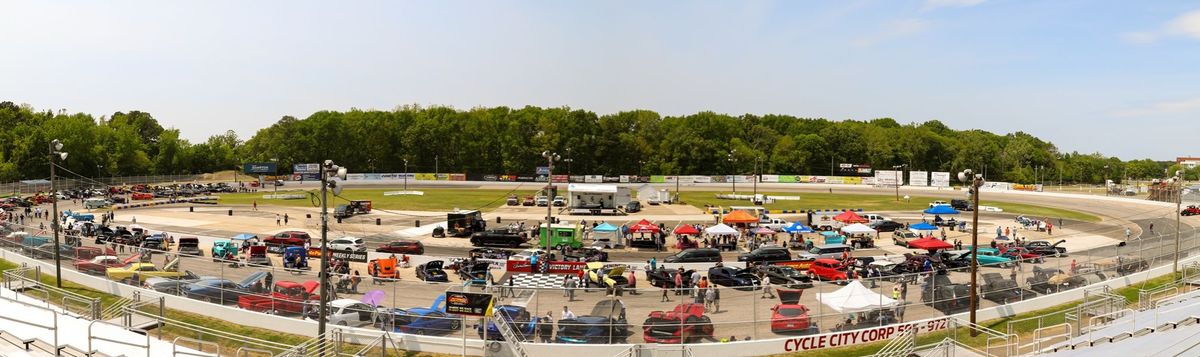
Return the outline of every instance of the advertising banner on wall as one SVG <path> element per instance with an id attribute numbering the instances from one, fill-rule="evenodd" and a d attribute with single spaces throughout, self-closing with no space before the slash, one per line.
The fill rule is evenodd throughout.
<path id="1" fill-rule="evenodd" d="M 421 181 L 432 181 L 436 180 L 436 176 L 434 174 L 430 173 L 415 173 L 414 176 L 415 179 Z"/>
<path id="2" fill-rule="evenodd" d="M 924 171 L 909 171 L 909 185 L 914 186 L 929 186 L 928 177 L 929 179 L 928 172 Z"/>
<path id="3" fill-rule="evenodd" d="M 547 166 L 538 166 L 536 169 L 536 175 L 549 175 L 550 173 L 550 168 Z"/>
<path id="4" fill-rule="evenodd" d="M 319 173 L 320 169 L 320 164 L 312 163 L 305 164 L 293 164 L 293 173 L 299 174 L 314 173 Z"/>
<path id="5" fill-rule="evenodd" d="M 558 183 L 566 183 L 570 180 L 568 175 L 552 175 L 551 180 L 551 182 Z"/>
<path id="6" fill-rule="evenodd" d="M 761 175 L 761 181 L 764 182 L 769 182 L 773 183 L 780 182 L 780 175 L 771 175 L 763 174 L 765 175 Z"/>
<path id="7" fill-rule="evenodd" d="M 872 176 L 872 167 L 868 164 L 862 164 L 842 163 L 838 165 L 838 169 L 837 174 L 843 176 Z"/>
<path id="8" fill-rule="evenodd" d="M 985 190 L 1010 190 L 1012 184 L 1007 182 L 995 182 L 985 181 L 981 188 Z"/>
<path id="9" fill-rule="evenodd" d="M 779 178 L 778 182 L 783 183 L 794 183 L 798 182 L 797 180 L 797 176 L 793 175 L 780 175 Z"/>
<path id="10" fill-rule="evenodd" d="M 899 184 L 898 175 L 900 175 L 900 171 L 886 170 L 875 170 L 875 184 L 878 184 L 878 186 L 896 186 L 896 184 Z"/>
<path id="11" fill-rule="evenodd" d="M 449 174 L 449 180 L 452 181 L 467 181 L 468 179 L 466 174 Z"/>
<path id="12" fill-rule="evenodd" d="M 683 176 L 681 183 L 689 183 L 688 179 L 690 178 L 691 182 L 698 183 L 712 183 L 712 178 L 708 176 Z"/>
<path id="13" fill-rule="evenodd" d="M 589 183 L 600 183 L 604 182 L 604 177 L 601 175 L 585 175 L 584 178 L 584 182 Z"/>
<path id="14" fill-rule="evenodd" d="M 446 311 L 448 313 L 469 316 L 490 316 L 493 309 L 493 296 L 489 294 L 462 292 L 451 292 L 449 291 L 445 293 Z"/>
<path id="15" fill-rule="evenodd" d="M 950 187 L 950 176 L 949 172 L 932 172 L 931 175 L 930 185 L 934 187 Z"/>

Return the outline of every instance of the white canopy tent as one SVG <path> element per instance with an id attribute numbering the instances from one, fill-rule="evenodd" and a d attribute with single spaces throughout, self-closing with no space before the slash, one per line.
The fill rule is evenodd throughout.
<path id="1" fill-rule="evenodd" d="M 858 280 L 853 280 L 846 286 L 832 293 L 816 293 L 816 299 L 821 303 L 830 307 L 838 312 L 856 312 L 867 311 L 884 308 L 890 308 L 896 306 L 897 301 L 883 295 L 879 294 L 864 286 Z"/>
<path id="2" fill-rule="evenodd" d="M 731 227 L 724 224 L 718 224 L 711 227 L 705 228 L 704 232 L 709 235 L 713 235 L 717 236 L 724 235 L 738 235 L 739 233 L 737 230 Z"/>
<path id="3" fill-rule="evenodd" d="M 876 231 L 868 226 L 860 223 L 855 223 L 857 224 L 848 225 L 841 228 L 841 232 L 848 234 L 865 234 L 876 233 Z"/>

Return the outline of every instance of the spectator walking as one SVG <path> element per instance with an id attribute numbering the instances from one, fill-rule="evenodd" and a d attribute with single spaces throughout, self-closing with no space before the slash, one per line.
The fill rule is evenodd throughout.
<path id="1" fill-rule="evenodd" d="M 683 290 L 682 267 L 676 271 L 674 279 L 674 283 L 675 295 L 681 295 Z"/>
<path id="2" fill-rule="evenodd" d="M 710 286 L 704 293 L 705 297 L 704 301 L 706 310 L 707 310 L 713 307 L 715 300 L 715 294 L 716 289 L 715 286 Z"/>
<path id="3" fill-rule="evenodd" d="M 762 281 L 763 291 L 763 295 L 759 298 L 775 298 L 775 296 L 771 284 L 770 276 L 764 275 Z"/>

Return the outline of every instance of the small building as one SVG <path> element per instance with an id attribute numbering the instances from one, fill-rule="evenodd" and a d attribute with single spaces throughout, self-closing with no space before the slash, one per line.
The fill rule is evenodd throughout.
<path id="1" fill-rule="evenodd" d="M 1185 168 L 1189 169 L 1193 169 L 1200 165 L 1200 157 L 1177 157 L 1176 164 L 1180 165 Z"/>

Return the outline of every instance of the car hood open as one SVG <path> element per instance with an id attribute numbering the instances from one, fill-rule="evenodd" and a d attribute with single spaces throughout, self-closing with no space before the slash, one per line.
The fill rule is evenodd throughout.
<path id="1" fill-rule="evenodd" d="M 778 295 L 782 305 L 793 305 L 798 304 L 801 297 L 803 293 L 803 290 L 795 289 L 796 290 L 788 289 L 777 289 Z"/>

